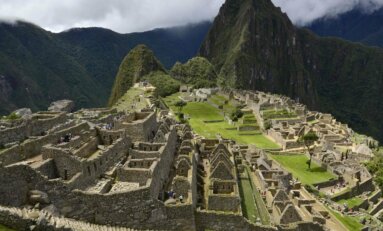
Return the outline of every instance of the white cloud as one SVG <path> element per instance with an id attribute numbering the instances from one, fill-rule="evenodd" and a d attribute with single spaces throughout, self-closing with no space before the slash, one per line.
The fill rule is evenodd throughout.
<path id="1" fill-rule="evenodd" d="M 107 0 L 21 0 L 0 0 L 0 19 L 9 21 L 11 19 L 20 19 L 34 23 L 46 29 L 57 32 L 75 27 L 105 27 L 122 33 L 137 32 L 148 30 L 155 28 L 181 25 L 213 19 L 217 13 L 224 0 Z"/>
<path id="2" fill-rule="evenodd" d="M 0 0 L 0 19 L 4 21 L 19 19 L 34 23 L 46 29 L 57 32 L 69 29 L 75 27 L 103 27 L 111 29 L 121 33 L 136 32 L 144 31 L 156 28 L 183 25 L 189 23 L 195 23 L 200 21 L 213 19 L 217 14 L 220 7 L 226 0 Z M 324 17 L 333 17 L 337 15 L 348 11 L 356 7 L 360 7 L 367 11 L 372 11 L 383 6 L 383 0 L 272 0 L 274 4 L 281 7 L 283 11 L 287 13 L 293 22 L 298 25 L 304 25 L 309 23 L 316 19 Z"/>
<path id="3" fill-rule="evenodd" d="M 300 25 L 305 25 L 310 23 L 316 19 L 326 17 L 334 17 L 339 14 L 347 12 L 359 6 L 363 11 L 371 12 L 383 6 L 383 0 L 272 0 L 274 4 L 281 7 L 283 11 L 287 13 L 290 18 L 295 24 Z"/>

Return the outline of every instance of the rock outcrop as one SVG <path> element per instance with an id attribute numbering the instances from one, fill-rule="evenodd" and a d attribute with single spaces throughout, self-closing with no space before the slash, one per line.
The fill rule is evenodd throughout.
<path id="1" fill-rule="evenodd" d="M 75 105 L 73 101 L 69 100 L 61 100 L 51 103 L 51 104 L 48 109 L 48 111 L 59 112 L 67 112 L 69 113 L 73 111 L 75 107 Z"/>

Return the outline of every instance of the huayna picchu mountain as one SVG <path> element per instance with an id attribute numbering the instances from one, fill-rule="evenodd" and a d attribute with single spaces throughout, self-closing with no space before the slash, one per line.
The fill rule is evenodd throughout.
<path id="1" fill-rule="evenodd" d="M 381 98 L 381 92 L 383 92 L 383 50 L 332 38 L 320 38 L 307 30 L 294 27 L 288 17 L 269 0 L 227 0 L 220 10 L 207 37 L 200 50 L 200 55 L 208 58 L 215 67 L 225 85 L 235 88 L 258 90 L 285 94 L 306 104 L 312 109 L 330 112 L 342 121 L 346 122 L 358 131 L 363 132 L 383 140 L 383 104 Z"/>
<path id="2" fill-rule="evenodd" d="M 22 22 L 16 24 L 0 23 L 0 114 L 6 114 L 20 107 L 28 107 L 35 111 L 45 108 L 53 101 L 64 98 L 74 100 L 78 108 L 85 107 L 99 107 L 107 104 L 115 77 L 121 62 L 125 55 L 138 44 L 145 44 L 151 48 L 165 67 L 170 68 L 178 61 L 185 62 L 196 54 L 211 24 L 210 22 L 165 29 L 158 29 L 142 33 L 120 34 L 104 28 L 78 28 L 58 33 L 52 33 L 30 23 Z"/>
<path id="3" fill-rule="evenodd" d="M 139 45 L 132 49 L 127 55 L 122 62 L 118 71 L 109 101 L 110 106 L 114 105 L 126 92 L 130 88 L 137 82 L 139 82 L 144 76 L 148 75 L 153 72 L 167 73 L 165 69 L 155 56 L 153 52 L 145 45 Z"/>

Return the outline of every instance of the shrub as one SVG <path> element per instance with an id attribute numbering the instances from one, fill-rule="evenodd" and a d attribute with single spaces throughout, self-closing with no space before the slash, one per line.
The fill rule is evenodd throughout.
<path id="1" fill-rule="evenodd" d="M 236 110 L 232 112 L 230 116 L 231 120 L 235 121 L 239 121 L 237 120 L 243 117 L 243 111 L 242 113 L 241 109 L 237 108 L 238 109 L 234 109 Z"/>

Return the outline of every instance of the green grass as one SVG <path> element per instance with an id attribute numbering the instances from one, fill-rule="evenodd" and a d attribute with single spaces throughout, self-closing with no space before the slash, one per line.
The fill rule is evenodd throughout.
<path id="1" fill-rule="evenodd" d="M 223 115 L 220 110 L 205 102 L 190 102 L 183 108 L 182 112 L 190 117 L 189 122 L 195 132 L 202 136 L 206 138 L 217 138 L 217 133 L 224 137 L 223 138 L 235 140 L 241 144 L 255 144 L 258 148 L 275 149 L 281 147 L 260 133 L 255 135 L 250 133 L 250 131 L 248 135 L 242 135 L 236 130 L 228 130 L 224 128 L 237 128 L 234 126 L 230 125 L 226 122 L 206 123 L 203 121 L 216 120 L 224 120 Z M 176 94 L 169 97 L 164 98 L 164 102 L 175 112 L 179 111 L 173 104 L 179 100 L 178 95 L 180 94 Z"/>
<path id="2" fill-rule="evenodd" d="M 215 94 L 217 95 L 212 95 L 209 99 L 211 102 L 217 105 L 224 105 L 225 101 L 228 100 L 227 98 L 221 95 Z"/>
<path id="3" fill-rule="evenodd" d="M 306 162 L 309 159 L 304 155 L 276 155 L 270 154 L 270 156 L 285 168 L 288 172 L 292 173 L 294 177 L 299 179 L 302 184 L 312 185 L 313 184 L 327 181 L 336 177 L 336 176 L 329 172 L 313 162 L 311 164 L 311 169 L 308 169 Z"/>
<path id="4" fill-rule="evenodd" d="M 255 223 L 258 217 L 260 217 L 254 199 L 253 195 L 253 191 L 250 180 L 248 176 L 247 171 L 245 171 L 241 176 L 239 182 L 239 188 L 241 199 L 242 197 L 241 203 L 243 215 L 249 220 Z"/>
<path id="5" fill-rule="evenodd" d="M 217 134 L 220 134 L 223 138 L 230 139 L 234 140 L 241 144 L 255 144 L 258 148 L 272 149 L 281 148 L 276 143 L 261 134 L 253 134 L 260 131 L 243 132 L 239 132 L 235 129 L 236 130 L 228 130 L 225 128 L 237 128 L 234 126 L 230 125 L 226 122 L 206 123 L 203 121 L 216 120 L 224 120 L 223 112 L 208 103 L 204 102 L 190 102 L 183 108 L 182 113 L 189 116 L 190 118 L 189 122 L 195 132 L 202 136 L 206 138 L 212 139 L 217 138 Z M 163 99 L 164 101 L 173 112 L 178 112 L 178 109 L 174 105 L 179 99 L 180 93 L 177 93 Z"/>
<path id="6" fill-rule="evenodd" d="M 265 120 L 270 119 L 286 119 L 293 118 L 297 117 L 296 113 L 290 112 L 289 112 L 286 110 L 264 110 L 263 113 L 263 117 Z"/>
<path id="7" fill-rule="evenodd" d="M 252 182 L 254 182 L 250 173 L 249 175 L 250 169 L 249 171 L 249 166 L 246 166 L 246 171 L 251 181 L 250 181 L 252 188 L 253 193 L 256 204 L 257 210 L 261 220 L 262 224 L 267 225 L 271 224 L 270 223 L 270 217 L 268 211 L 264 202 L 259 191 L 257 190 L 255 186 Z"/>
<path id="8" fill-rule="evenodd" d="M 352 207 L 358 206 L 363 203 L 364 200 L 362 198 L 358 197 L 354 197 L 349 199 L 343 199 L 336 202 L 342 205 L 346 203 L 349 208 L 354 208 Z"/>
<path id="9" fill-rule="evenodd" d="M 359 221 L 357 218 L 343 215 L 338 212 L 333 210 L 329 208 L 328 209 L 332 215 L 333 214 L 344 226 L 346 226 L 347 229 L 351 231 L 358 231 L 362 229 L 363 227 L 363 226 Z"/>
<path id="10" fill-rule="evenodd" d="M 140 102 L 137 102 L 137 100 L 141 94 L 145 94 L 144 90 L 136 88 L 130 88 L 117 102 L 113 107 L 114 108 L 115 108 L 119 111 L 125 111 L 125 110 L 129 111 L 133 111 L 139 109 L 145 108 L 146 106 L 146 100 L 142 98 Z M 135 101 L 136 103 L 136 107 L 135 109 L 131 107 L 134 103 Z"/>
<path id="11" fill-rule="evenodd" d="M 14 231 L 14 230 L 2 225 L 0 225 L 0 231 Z"/>

